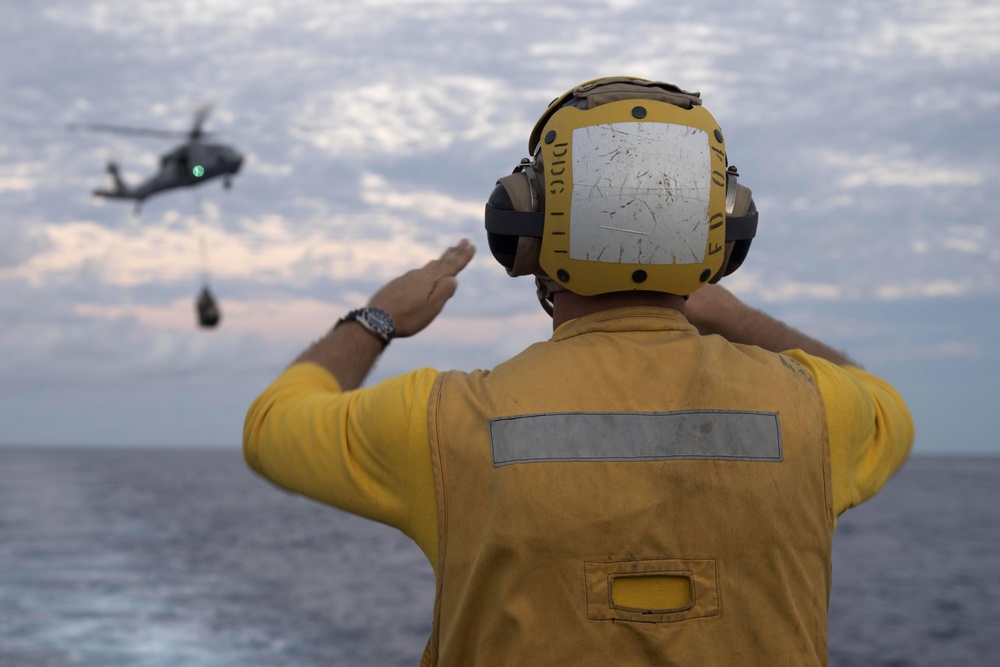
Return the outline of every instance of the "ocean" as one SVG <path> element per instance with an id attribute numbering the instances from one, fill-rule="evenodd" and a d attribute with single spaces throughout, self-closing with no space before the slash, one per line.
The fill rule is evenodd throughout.
<path id="1" fill-rule="evenodd" d="M 277 490 L 247 471 L 238 449 L 110 448 L 2 448 L 0 461 L 0 667 L 304 667 L 417 665 L 429 631 L 434 589 L 431 569 L 417 547 L 396 531 Z M 915 456 L 878 497 L 842 517 L 834 541 L 834 578 L 829 623 L 830 664 L 838 667 L 1000 665 L 1000 458 Z"/>

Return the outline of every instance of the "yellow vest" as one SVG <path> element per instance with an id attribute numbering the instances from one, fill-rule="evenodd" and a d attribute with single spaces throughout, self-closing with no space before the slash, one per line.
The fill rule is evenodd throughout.
<path id="1" fill-rule="evenodd" d="M 436 481 L 440 541 L 434 626 L 422 665 L 570 665 L 825 665 L 827 660 L 826 623 L 831 576 L 832 509 L 827 428 L 822 401 L 807 372 L 787 357 L 701 335 L 676 311 L 664 309 L 619 309 L 581 318 L 561 327 L 549 341 L 535 345 L 491 371 L 443 373 L 438 379 L 430 403 L 430 441 Z"/>

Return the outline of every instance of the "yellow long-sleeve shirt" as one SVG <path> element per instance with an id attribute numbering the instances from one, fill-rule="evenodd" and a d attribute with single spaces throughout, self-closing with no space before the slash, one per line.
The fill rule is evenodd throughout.
<path id="1" fill-rule="evenodd" d="M 394 377 L 370 387 L 344 392 L 331 374 L 317 364 L 303 363 L 288 368 L 251 405 L 244 425 L 244 455 L 249 466 L 279 486 L 355 514 L 396 527 L 418 544 L 437 572 L 438 531 L 434 479 L 428 437 L 428 406 L 437 371 L 425 368 Z M 835 516 L 873 496 L 902 464 L 908 454 L 913 438 L 912 420 L 901 397 L 887 382 L 859 368 L 839 366 L 797 350 L 785 353 L 809 372 L 823 397 L 828 422 L 832 497 Z"/>

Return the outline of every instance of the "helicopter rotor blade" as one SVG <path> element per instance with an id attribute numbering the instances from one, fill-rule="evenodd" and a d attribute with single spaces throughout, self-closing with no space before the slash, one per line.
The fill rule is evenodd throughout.
<path id="1" fill-rule="evenodd" d="M 189 134 L 191 140 L 196 140 L 205 135 L 202 129 L 204 123 L 214 107 L 214 105 L 207 103 L 197 109 L 195 113 L 193 126 Z"/>
<path id="2" fill-rule="evenodd" d="M 140 128 L 124 126 L 102 124 L 80 123 L 75 123 L 68 126 L 73 130 L 78 130 L 113 133 L 117 134 L 137 136 L 148 136 L 164 138 L 175 138 L 188 136 L 189 133 L 181 131 L 162 130 L 147 128 Z"/>

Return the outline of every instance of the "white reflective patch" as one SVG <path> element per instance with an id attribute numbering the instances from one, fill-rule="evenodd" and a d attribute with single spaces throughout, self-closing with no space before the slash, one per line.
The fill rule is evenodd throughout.
<path id="1" fill-rule="evenodd" d="M 691 459 L 711 459 L 778 462 L 783 460 L 779 415 L 768 412 L 706 410 L 688 410 L 656 413 L 546 413 L 494 418 L 489 423 L 493 465 L 549 461 L 613 461 Z"/>
<path id="2" fill-rule="evenodd" d="M 704 262 L 708 235 L 708 217 L 711 180 L 710 150 L 707 132 L 692 127 L 656 122 L 627 122 L 584 127 L 573 130 L 572 149 L 573 184 L 570 217 L 570 259 L 637 264 L 690 264 Z"/>

